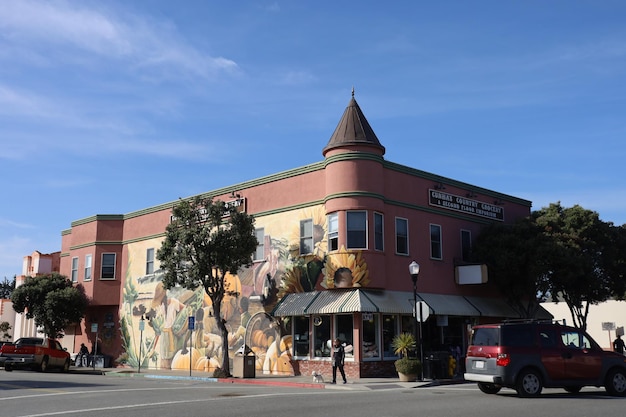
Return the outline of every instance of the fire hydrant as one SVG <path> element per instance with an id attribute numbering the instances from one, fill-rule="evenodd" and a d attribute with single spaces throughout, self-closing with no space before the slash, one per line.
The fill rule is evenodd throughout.
<path id="1" fill-rule="evenodd" d="M 451 355 L 449 356 L 448 367 L 448 375 L 450 378 L 454 377 L 456 368 L 456 364 L 457 362 L 455 358 Z"/>

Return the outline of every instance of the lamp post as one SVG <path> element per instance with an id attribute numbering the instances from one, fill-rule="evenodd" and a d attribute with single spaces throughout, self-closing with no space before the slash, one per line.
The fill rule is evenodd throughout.
<path id="1" fill-rule="evenodd" d="M 138 366 L 138 373 L 142 372 L 141 371 L 142 355 L 143 337 L 143 333 L 145 326 L 145 320 L 144 315 L 142 315 L 139 323 L 140 337 L 139 355 Z"/>
<path id="2" fill-rule="evenodd" d="M 415 314 L 414 313 L 415 327 L 414 325 L 415 338 L 417 341 L 418 337 L 418 314 L 417 310 L 419 309 L 419 342 L 421 369 L 421 380 L 425 379 L 423 370 L 424 366 L 423 355 L 423 345 L 422 322 L 422 311 L 421 304 L 418 308 L 417 299 L 417 284 L 420 267 L 416 261 L 412 261 L 409 265 L 409 271 L 413 284 L 413 290 Z"/>

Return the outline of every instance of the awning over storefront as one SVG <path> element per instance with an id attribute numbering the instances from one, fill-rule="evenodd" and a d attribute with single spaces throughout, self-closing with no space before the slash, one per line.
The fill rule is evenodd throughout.
<path id="1" fill-rule="evenodd" d="M 419 298 L 426 302 L 430 308 L 431 314 L 440 315 L 463 316 L 479 316 L 480 312 L 462 296 L 458 295 L 437 294 L 429 293 L 418 293 Z"/>
<path id="2" fill-rule="evenodd" d="M 396 291 L 377 291 L 359 289 L 333 290 L 286 294 L 273 311 L 273 316 L 292 316 L 362 312 L 402 314 L 412 314 L 412 303 L 413 297 L 412 293 Z"/>
<path id="3" fill-rule="evenodd" d="M 471 303 L 480 313 L 477 315 L 488 317 L 517 318 L 520 318 L 520 314 L 507 303 L 504 299 L 472 296 L 466 296 L 465 299 Z"/>
<path id="4" fill-rule="evenodd" d="M 360 312 L 398 314 L 413 314 L 413 292 L 367 290 L 359 288 L 355 289 L 316 291 L 300 293 L 293 293 L 285 295 L 275 308 L 272 314 L 277 317 L 351 313 Z M 520 314 L 514 309 L 502 298 L 496 298 L 427 293 L 418 293 L 418 301 L 424 301 L 430 308 L 431 314 L 438 315 L 480 317 L 521 318 Z M 552 315 L 541 306 L 535 318 L 540 319 L 552 319 Z"/>

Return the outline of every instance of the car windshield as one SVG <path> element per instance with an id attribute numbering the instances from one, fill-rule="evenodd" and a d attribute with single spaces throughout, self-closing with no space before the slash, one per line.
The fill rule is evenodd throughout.
<path id="1" fill-rule="evenodd" d="M 31 346 L 43 345 L 43 339 L 41 338 L 21 338 L 15 343 L 17 344 Z"/>

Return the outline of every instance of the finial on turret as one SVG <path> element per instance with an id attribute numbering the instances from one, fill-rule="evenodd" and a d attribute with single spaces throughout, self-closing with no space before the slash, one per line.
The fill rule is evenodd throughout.
<path id="1" fill-rule="evenodd" d="M 354 98 L 355 92 L 354 85 L 352 88 L 352 93 L 351 91 L 352 97 L 353 98 Z"/>

